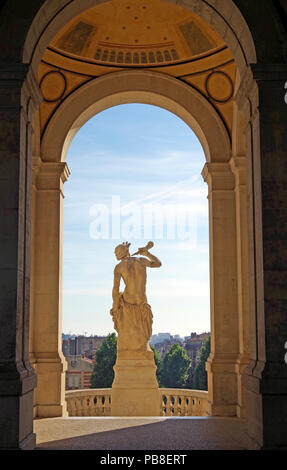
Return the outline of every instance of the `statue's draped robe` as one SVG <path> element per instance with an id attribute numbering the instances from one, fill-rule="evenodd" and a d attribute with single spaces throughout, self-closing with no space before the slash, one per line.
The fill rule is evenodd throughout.
<path id="1" fill-rule="evenodd" d="M 153 316 L 150 305 L 146 303 L 136 304 L 132 304 L 128 303 L 124 300 L 123 293 L 120 293 L 119 304 L 118 309 L 111 310 L 111 314 L 113 318 L 115 328 L 118 333 L 118 343 L 117 348 L 119 352 L 129 351 L 142 352 L 151 351 L 148 342 L 152 333 L 152 326 Z"/>

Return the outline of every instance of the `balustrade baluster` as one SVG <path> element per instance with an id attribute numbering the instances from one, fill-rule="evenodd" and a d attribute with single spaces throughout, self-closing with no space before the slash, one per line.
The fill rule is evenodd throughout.
<path id="1" fill-rule="evenodd" d="M 199 408 L 198 398 L 195 398 L 195 408 L 194 412 L 195 410 L 195 415 L 198 415 L 198 406 Z"/>
<path id="2" fill-rule="evenodd" d="M 96 416 L 100 416 L 101 400 L 101 396 L 97 394 L 95 397 L 96 402 L 95 403 L 95 414 Z"/>
<path id="3" fill-rule="evenodd" d="M 75 416 L 81 416 L 81 406 L 80 399 L 76 397 L 75 400 Z"/>
<path id="4" fill-rule="evenodd" d="M 183 416 L 188 416 L 188 410 L 189 400 L 188 396 L 185 395 L 184 397 L 183 410 Z"/>
<path id="5" fill-rule="evenodd" d="M 172 416 L 172 396 L 170 395 L 168 395 L 167 400 L 167 412 L 168 416 Z"/>
<path id="6" fill-rule="evenodd" d="M 71 398 L 66 400 L 67 404 L 67 408 L 68 414 L 69 416 L 73 416 L 72 413 L 72 404 L 73 400 Z"/>
<path id="7" fill-rule="evenodd" d="M 184 411 L 183 413 L 184 407 L 184 396 L 180 395 L 179 397 L 178 395 L 178 416 L 184 416 Z"/>
<path id="8" fill-rule="evenodd" d="M 82 400 L 82 415 L 84 416 L 88 416 L 88 410 L 87 397 L 83 397 Z"/>
<path id="9" fill-rule="evenodd" d="M 91 396 L 89 394 L 87 397 L 87 416 L 92 416 L 92 406 L 93 400 Z"/>
<path id="10" fill-rule="evenodd" d="M 167 403 L 167 399 L 166 395 L 162 394 L 164 395 L 161 395 L 161 406 L 160 411 L 162 416 L 168 415 L 167 414 L 167 407 L 166 409 Z"/>

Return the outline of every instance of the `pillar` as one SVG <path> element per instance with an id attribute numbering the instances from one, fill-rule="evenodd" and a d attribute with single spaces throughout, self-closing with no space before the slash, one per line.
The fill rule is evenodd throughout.
<path id="1" fill-rule="evenodd" d="M 19 65 L 2 65 L 0 69 L 0 226 L 0 365 L 0 443 L 0 449 L 32 449 L 35 445 L 35 436 L 33 432 L 33 391 L 36 385 L 36 376 L 29 360 L 29 324 L 30 290 L 30 247 L 31 225 L 31 146 L 33 129 L 31 124 L 35 110 L 39 106 L 41 98 L 36 80 L 32 73 L 28 71 L 28 66 Z"/>
<path id="2" fill-rule="evenodd" d="M 236 368 L 237 376 L 238 395 L 237 414 L 238 418 L 245 418 L 246 414 L 246 405 L 245 390 L 243 386 L 242 379 L 244 371 L 248 364 L 250 359 L 250 342 L 249 297 L 249 276 L 248 253 L 248 231 L 247 208 L 246 166 L 246 159 L 245 155 L 238 155 L 233 157 L 230 162 L 233 173 L 235 177 L 235 191 L 236 213 L 236 233 L 237 255 L 237 292 L 238 312 L 239 346 L 239 355 Z"/>
<path id="3" fill-rule="evenodd" d="M 235 416 L 237 411 L 237 374 L 236 370 L 239 350 L 238 332 L 237 279 L 237 261 L 235 204 L 234 179 L 229 163 L 206 163 L 202 173 L 204 180 L 208 183 L 210 247 L 211 332 L 211 352 L 206 365 L 206 369 L 208 373 L 208 414 L 214 416 Z"/>
<path id="4" fill-rule="evenodd" d="M 287 448 L 287 365 L 285 361 L 287 332 L 287 214 L 286 210 L 287 204 L 286 174 L 287 168 L 287 102 L 286 95 L 287 66 L 283 64 L 262 65 L 258 64 L 251 67 L 242 82 L 236 98 L 237 104 L 245 114 L 247 123 L 248 197 L 249 245 L 250 258 L 249 265 L 250 305 L 250 362 L 244 373 L 244 385 L 246 389 L 247 424 L 251 448 L 276 449 Z"/>
<path id="5" fill-rule="evenodd" d="M 34 196 L 35 206 L 34 211 L 35 217 L 34 250 L 33 309 L 33 338 L 31 354 L 38 377 L 38 384 L 35 394 L 35 404 L 36 408 L 35 415 L 39 417 L 54 417 L 67 415 L 65 397 L 65 378 L 66 362 L 62 352 L 62 257 L 62 235 L 63 185 L 70 174 L 66 163 L 42 162 L 38 157 L 34 163 L 35 179 Z"/>

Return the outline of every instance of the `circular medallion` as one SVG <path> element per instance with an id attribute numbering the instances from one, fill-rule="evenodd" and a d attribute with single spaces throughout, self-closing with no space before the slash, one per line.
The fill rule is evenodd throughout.
<path id="1" fill-rule="evenodd" d="M 224 103 L 228 101 L 232 98 L 234 91 L 234 86 L 232 80 L 229 75 L 222 71 L 214 71 L 208 75 L 205 85 L 208 96 L 213 100 L 219 103 Z"/>
<path id="2" fill-rule="evenodd" d="M 42 78 L 40 82 L 40 87 L 43 97 L 46 102 L 56 102 L 62 98 L 66 90 L 67 86 L 66 77 L 62 72 L 58 71 L 48 71 Z"/>

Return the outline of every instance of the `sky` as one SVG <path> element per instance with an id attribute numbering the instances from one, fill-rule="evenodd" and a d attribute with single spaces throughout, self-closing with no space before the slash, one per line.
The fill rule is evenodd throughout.
<path id="1" fill-rule="evenodd" d="M 179 118 L 170 112 L 154 106 L 141 104 L 125 104 L 108 109 L 96 115 L 81 128 L 72 142 L 67 155 L 67 161 L 71 174 L 64 187 L 63 264 L 63 332 L 67 334 L 106 335 L 114 330 L 110 310 L 112 306 L 113 271 L 118 262 L 114 255 L 115 246 L 129 240 L 131 254 L 151 240 L 155 243 L 150 252 L 162 261 L 161 268 L 147 269 L 147 298 L 153 312 L 153 333 L 166 332 L 187 336 L 192 332 L 202 333 L 210 330 L 208 218 L 207 185 L 202 181 L 201 172 L 206 160 L 201 146 L 193 131 Z"/>

